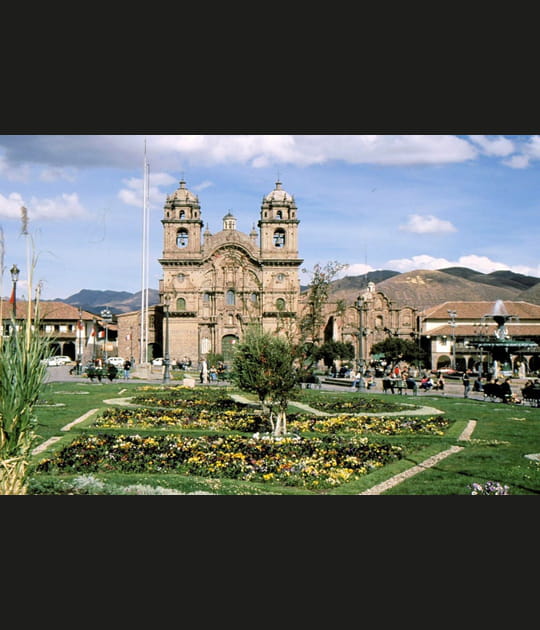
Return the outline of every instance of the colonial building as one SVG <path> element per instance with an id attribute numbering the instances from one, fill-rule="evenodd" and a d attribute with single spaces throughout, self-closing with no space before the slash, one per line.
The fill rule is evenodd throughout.
<path id="1" fill-rule="evenodd" d="M 99 316 L 63 302 L 53 301 L 39 301 L 38 306 L 39 324 L 40 332 L 50 338 L 53 355 L 65 355 L 75 360 L 79 359 L 83 363 L 93 359 L 116 354 L 116 325 L 105 321 Z M 1 316 L 4 336 L 9 335 L 12 328 L 12 317 L 17 328 L 28 318 L 28 302 L 24 300 L 16 300 L 14 313 L 12 304 L 3 303 Z M 33 321 L 36 316 L 36 305 L 33 301 L 30 306 L 30 316 Z"/>
<path id="2" fill-rule="evenodd" d="M 372 357 L 371 349 L 373 345 L 385 339 L 390 335 L 409 339 L 415 336 L 417 316 L 417 310 L 412 307 L 396 307 L 384 293 L 375 289 L 375 283 L 369 282 L 366 291 L 360 294 L 353 304 L 345 304 L 340 310 L 339 303 L 331 302 L 326 307 L 327 321 L 325 339 L 333 339 L 351 343 L 355 348 L 356 356 L 359 363 L 364 366 L 368 364 Z"/>
<path id="3" fill-rule="evenodd" d="M 477 369 L 481 364 L 483 372 L 489 372 L 495 358 L 489 339 L 494 339 L 498 326 L 493 314 L 496 302 L 478 301 L 451 301 L 426 310 L 420 314 L 418 329 L 426 344 L 429 354 L 432 369 L 451 367 L 462 371 L 466 369 Z M 514 348 L 509 340 L 509 370 L 515 375 L 536 373 L 540 368 L 539 349 L 533 346 L 540 345 L 540 306 L 526 302 L 505 300 L 504 309 L 509 317 L 505 325 L 508 333 L 508 339 L 516 342 Z M 531 346 L 527 347 L 525 342 L 531 342 Z"/>

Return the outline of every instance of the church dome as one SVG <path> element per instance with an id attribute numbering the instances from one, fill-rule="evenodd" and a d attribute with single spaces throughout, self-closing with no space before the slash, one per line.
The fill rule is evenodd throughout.
<path id="1" fill-rule="evenodd" d="M 180 186 L 172 195 L 169 195 L 168 199 L 172 201 L 172 200 L 176 200 L 182 202 L 193 202 L 198 203 L 198 199 L 197 195 L 196 195 L 186 188 L 186 183 L 183 179 L 179 182 Z"/>
<path id="2" fill-rule="evenodd" d="M 282 189 L 282 183 L 277 180 L 275 189 L 265 196 L 264 200 L 271 202 L 293 202 L 293 197 L 289 193 Z"/>

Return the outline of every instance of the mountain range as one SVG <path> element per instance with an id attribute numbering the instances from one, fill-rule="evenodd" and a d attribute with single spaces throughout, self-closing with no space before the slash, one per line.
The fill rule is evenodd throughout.
<path id="1" fill-rule="evenodd" d="M 365 291 L 369 282 L 374 282 L 376 290 L 383 292 L 396 307 L 410 306 L 419 310 L 429 308 L 448 301 L 493 301 L 498 300 L 523 301 L 540 305 L 540 278 L 507 271 L 498 271 L 486 274 L 462 267 L 452 267 L 434 271 L 428 270 L 419 270 L 401 273 L 389 270 L 377 270 L 358 276 L 348 276 L 332 281 L 329 294 L 331 300 L 343 300 L 351 305 L 361 292 Z M 54 300 L 64 302 L 96 314 L 107 307 L 113 314 L 141 310 L 141 292 L 133 293 L 119 291 L 105 291 L 85 289 L 67 298 Z M 154 289 L 148 289 L 148 306 L 159 304 L 159 291 Z M 307 286 L 302 286 L 300 290 L 307 291 Z"/>
<path id="2" fill-rule="evenodd" d="M 99 315 L 102 309 L 108 308 L 113 314 L 117 314 L 140 310 L 142 301 L 142 291 L 135 293 L 121 291 L 103 290 L 92 290 L 84 289 L 67 298 L 57 298 L 53 301 L 60 301 L 81 308 L 86 311 Z M 159 291 L 154 289 L 148 288 L 148 306 L 152 306 L 159 303 Z"/>
<path id="3" fill-rule="evenodd" d="M 493 301 L 497 300 L 524 301 L 540 305 L 540 278 L 519 274 L 509 271 L 498 271 L 486 274 L 462 267 L 452 267 L 438 270 L 418 270 L 402 273 L 391 271 L 370 272 L 361 276 L 346 277 L 333 282 L 329 292 L 333 300 L 341 299 L 350 304 L 366 289 L 369 282 L 374 282 L 376 290 L 383 292 L 392 302 L 394 306 L 401 307 L 408 306 L 421 310 L 449 301 Z"/>

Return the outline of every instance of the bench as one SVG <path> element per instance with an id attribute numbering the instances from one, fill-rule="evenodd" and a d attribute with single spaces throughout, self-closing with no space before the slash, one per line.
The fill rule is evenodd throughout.
<path id="1" fill-rule="evenodd" d="M 313 375 L 309 375 L 300 383 L 302 388 L 311 389 L 311 388 L 316 389 L 314 388 L 321 389 L 321 379 L 317 376 Z"/>
<path id="2" fill-rule="evenodd" d="M 409 390 L 409 389 L 413 391 L 413 395 L 417 395 L 418 386 L 415 380 L 409 380 L 405 381 L 396 379 L 383 378 L 382 380 L 383 394 L 390 390 L 393 395 L 397 389 L 400 395 L 402 395 L 404 391 Z"/>
<path id="3" fill-rule="evenodd" d="M 506 394 L 501 385 L 497 383 L 485 383 L 483 386 L 484 399 L 488 399 L 492 401 L 499 399 L 503 402 L 507 402 L 509 397 L 507 393 Z"/>
<path id="4" fill-rule="evenodd" d="M 521 390 L 523 401 L 523 403 L 527 402 L 532 406 L 540 407 L 540 388 L 536 387 L 526 387 Z"/>

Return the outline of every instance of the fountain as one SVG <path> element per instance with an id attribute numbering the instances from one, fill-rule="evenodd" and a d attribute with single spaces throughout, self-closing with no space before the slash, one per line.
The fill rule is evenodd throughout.
<path id="1" fill-rule="evenodd" d="M 471 341 L 470 344 L 482 350 L 486 350 L 491 353 L 493 361 L 493 374 L 494 378 L 501 376 L 512 376 L 512 368 L 511 355 L 520 354 L 530 350 L 534 350 L 537 346 L 536 342 L 515 340 L 511 339 L 506 323 L 508 320 L 518 320 L 517 316 L 509 314 L 502 300 L 497 299 L 493 307 L 492 312 L 483 316 L 481 321 L 484 326 L 487 318 L 493 319 L 497 324 L 497 328 L 494 333 L 493 338 L 489 338 Z"/>

